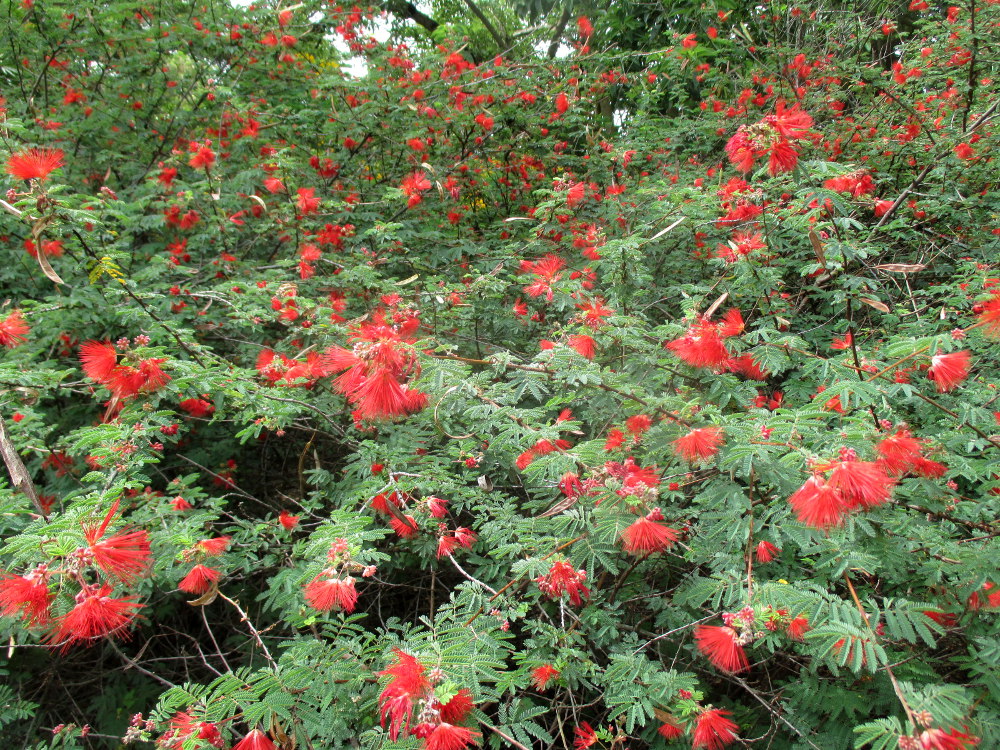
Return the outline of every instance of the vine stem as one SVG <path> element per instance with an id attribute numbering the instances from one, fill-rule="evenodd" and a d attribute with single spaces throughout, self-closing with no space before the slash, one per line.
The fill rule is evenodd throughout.
<path id="1" fill-rule="evenodd" d="M 240 606 L 238 602 L 228 597 L 220 591 L 217 596 L 230 603 L 234 607 L 241 617 L 241 621 L 245 622 L 254 640 L 260 647 L 271 667 L 276 671 L 278 666 L 266 645 L 263 641 L 259 632 L 251 621 L 249 616 Z"/>
<path id="2" fill-rule="evenodd" d="M 891 682 L 893 689 L 905 712 L 912 729 L 916 729 L 918 725 L 915 714 L 904 695 L 896 677 L 890 666 L 887 663 L 885 670 Z M 869 615 L 860 600 L 854 587 L 848 571 L 844 570 L 843 576 L 853 600 L 865 623 L 869 631 L 872 635 L 877 637 L 871 626 Z"/>

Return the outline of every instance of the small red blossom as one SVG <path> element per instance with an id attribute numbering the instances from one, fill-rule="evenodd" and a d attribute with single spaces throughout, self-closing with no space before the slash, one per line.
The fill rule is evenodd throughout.
<path id="1" fill-rule="evenodd" d="M 971 352 L 966 350 L 951 353 L 934 355 L 931 359 L 931 367 L 926 374 L 934 383 L 937 391 L 942 393 L 952 391 L 969 376 Z"/>
<path id="2" fill-rule="evenodd" d="M 54 170 L 64 165 L 63 158 L 63 151 L 58 149 L 46 149 L 32 148 L 21 152 L 11 154 L 7 162 L 6 169 L 7 173 L 17 178 L 24 180 L 37 179 L 44 182 Z"/>
<path id="3" fill-rule="evenodd" d="M 197 564 L 189 572 L 178 584 L 178 589 L 187 593 L 200 596 L 210 590 L 214 584 L 218 581 L 221 575 L 220 571 L 214 569 L 201 564 Z"/>
<path id="4" fill-rule="evenodd" d="M 25 320 L 20 310 L 13 310 L 4 319 L 0 320 L 0 345 L 9 348 L 13 348 L 18 346 L 24 342 L 29 331 L 29 327 Z"/>
<path id="5" fill-rule="evenodd" d="M 722 429 L 718 427 L 710 427 L 694 429 L 673 441 L 673 451 L 677 455 L 692 463 L 711 458 L 717 453 L 722 442 L 723 436 Z"/>
<path id="6" fill-rule="evenodd" d="M 239 742 L 233 746 L 231 750 L 277 750 L 277 747 L 271 739 L 261 730 L 255 728 L 250 732 Z"/>
<path id="7" fill-rule="evenodd" d="M 549 683 L 560 675 L 560 671 L 556 669 L 550 664 L 543 664 L 533 669 L 531 673 L 531 683 L 538 691 L 545 691 Z"/>
<path id="8" fill-rule="evenodd" d="M 30 625 L 38 625 L 46 623 L 49 617 L 49 607 L 54 597 L 49 590 L 45 568 L 41 567 L 23 576 L 0 573 L 0 616 L 11 616 L 19 614 Z"/>
<path id="9" fill-rule="evenodd" d="M 734 722 L 727 718 L 732 713 L 722 709 L 709 708 L 701 711 L 697 716 L 692 740 L 692 750 L 720 750 L 736 740 L 738 727 Z"/>
<path id="10" fill-rule="evenodd" d="M 322 612 L 327 612 L 333 609 L 347 613 L 354 612 L 358 596 L 355 585 L 355 579 L 349 576 L 345 578 L 333 577 L 326 577 L 327 571 L 323 572 L 310 582 L 305 589 L 305 597 L 308 604 L 315 609 Z"/>
<path id="11" fill-rule="evenodd" d="M 86 585 L 76 596 L 76 604 L 71 610 L 57 620 L 47 639 L 53 643 L 62 643 L 64 651 L 76 643 L 87 642 L 121 633 L 126 638 L 128 634 L 123 632 L 133 621 L 141 606 L 133 596 L 117 598 L 111 596 L 112 588 L 107 585 Z"/>
<path id="12" fill-rule="evenodd" d="M 698 649 L 706 656 L 712 664 L 722 671 L 734 673 L 742 672 L 749 668 L 749 663 L 738 633 L 733 628 L 726 626 L 718 626 L 700 625 L 695 628 L 694 636 Z"/>
<path id="13" fill-rule="evenodd" d="M 627 553 L 639 555 L 647 555 L 668 550 L 678 538 L 677 531 L 657 521 L 643 516 L 624 529 L 622 533 L 623 548 Z"/>

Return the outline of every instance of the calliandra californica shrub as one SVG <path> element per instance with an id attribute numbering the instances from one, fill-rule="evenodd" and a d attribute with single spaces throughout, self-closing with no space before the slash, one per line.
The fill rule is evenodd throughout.
<path id="1" fill-rule="evenodd" d="M 0 731 L 8 747 L 311 748 L 895 748 L 929 750 L 1000 746 L 1000 367 L 1000 206 L 993 150 L 998 144 L 997 3 L 834 10 L 828 3 L 679 6 L 473 2 L 474 14 L 437 2 L 430 16 L 399 2 L 382 11 L 327 2 L 85 3 L 22 0 L 0 27 L 0 229 L 6 261 L 0 269 L 0 631 Z"/>

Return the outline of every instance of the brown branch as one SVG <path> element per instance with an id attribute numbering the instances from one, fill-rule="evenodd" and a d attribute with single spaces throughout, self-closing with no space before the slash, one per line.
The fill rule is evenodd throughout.
<path id="1" fill-rule="evenodd" d="M 0 416 L 0 453 L 6 466 L 14 487 L 26 495 L 32 502 L 39 514 L 47 521 L 48 517 L 40 501 L 37 491 L 29 474 L 14 445 L 8 436 L 5 423 L 2 416 Z"/>

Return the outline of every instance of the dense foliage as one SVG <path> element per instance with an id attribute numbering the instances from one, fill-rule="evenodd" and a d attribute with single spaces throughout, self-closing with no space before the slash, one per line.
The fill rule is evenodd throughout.
<path id="1" fill-rule="evenodd" d="M 6 1 L 0 26 L 0 228 L 6 260 L 0 272 L 0 598 L 0 731 L 8 747 L 317 748 L 892 748 L 1000 747 L 1000 366 L 1000 204 L 992 149 L 998 146 L 1000 5 L 785 3 L 440 3 L 362 8 L 315 0 L 255 3 Z"/>

